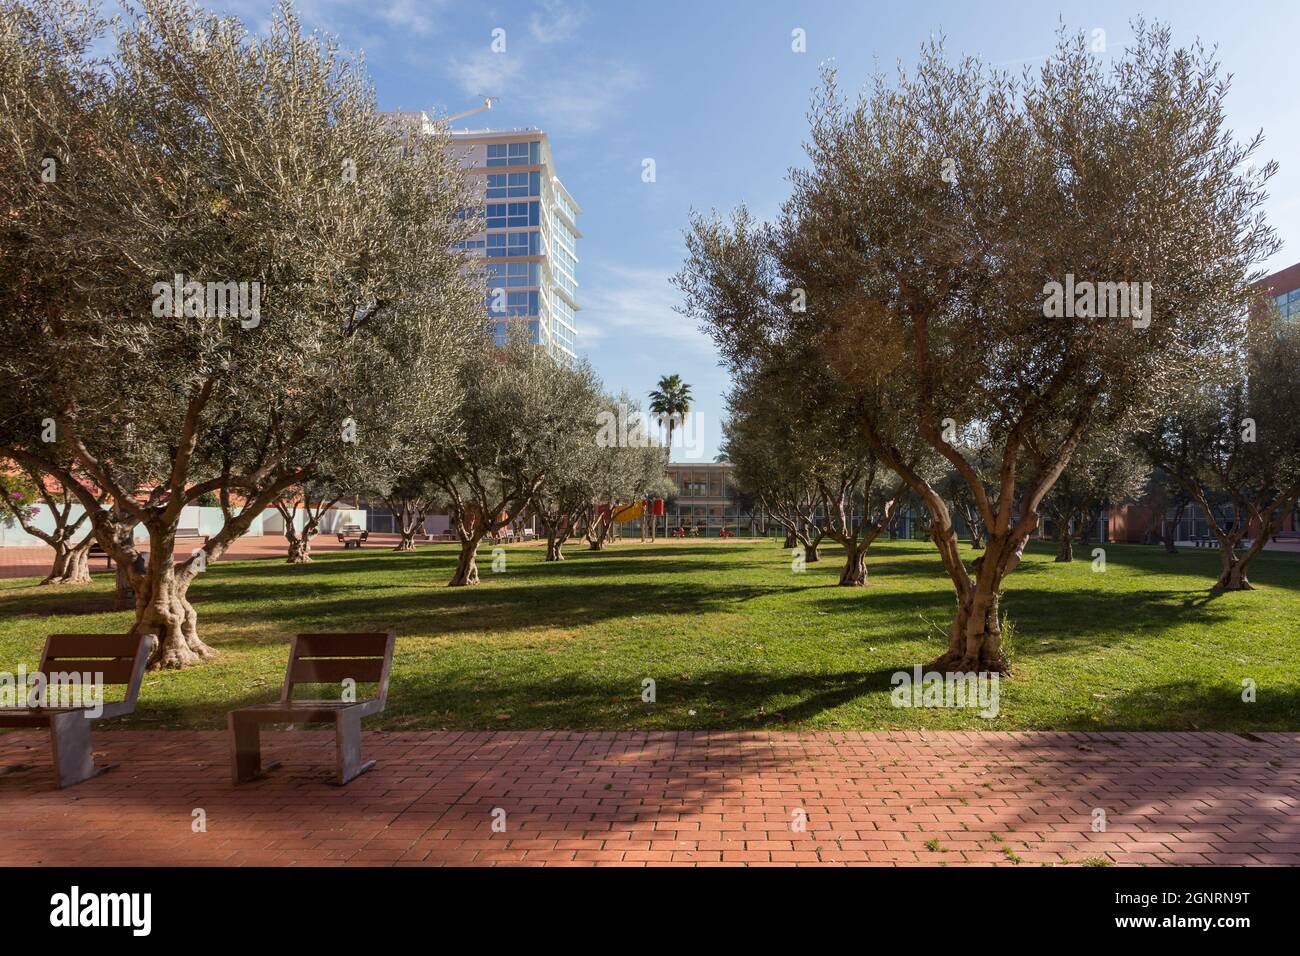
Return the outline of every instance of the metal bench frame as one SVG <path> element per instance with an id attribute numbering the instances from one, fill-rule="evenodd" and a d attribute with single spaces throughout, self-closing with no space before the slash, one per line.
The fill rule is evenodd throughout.
<path id="1" fill-rule="evenodd" d="M 56 786 L 62 790 L 114 768 L 117 764 L 95 766 L 91 738 L 92 721 L 122 716 L 134 711 L 152 646 L 153 635 L 55 634 L 47 637 L 39 672 L 47 675 L 54 672 L 101 673 L 104 686 L 127 685 L 123 701 L 102 703 L 102 712 L 93 718 L 89 713 L 90 708 L 49 706 L 0 708 L 0 727 L 48 727 Z"/>
<path id="2" fill-rule="evenodd" d="M 384 711 L 395 644 L 395 633 L 391 632 L 298 634 L 292 639 L 286 673 L 279 702 L 238 709 L 228 713 L 232 776 L 235 785 L 252 781 L 280 765 L 278 761 L 264 766 L 261 761 L 260 730 L 261 724 L 290 724 L 331 723 L 335 724 L 337 777 L 334 782 L 341 787 L 373 767 L 375 762 L 361 760 L 361 719 Z M 354 702 L 293 699 L 294 686 L 305 683 L 340 683 L 349 677 L 359 683 L 376 683 L 376 697 Z"/>

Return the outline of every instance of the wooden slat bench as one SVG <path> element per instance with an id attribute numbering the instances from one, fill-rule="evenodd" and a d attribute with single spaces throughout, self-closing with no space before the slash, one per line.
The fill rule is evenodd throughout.
<path id="1" fill-rule="evenodd" d="M 279 766 L 278 762 L 261 766 L 260 725 L 281 723 L 294 724 L 333 723 L 336 728 L 337 785 L 343 785 L 373 767 L 374 761 L 362 762 L 360 754 L 360 720 L 384 710 L 395 643 L 394 631 L 370 633 L 334 633 L 298 634 L 292 639 L 288 664 L 279 702 L 234 710 L 228 714 L 233 783 L 246 783 Z M 347 680 L 376 685 L 376 697 L 361 700 L 299 700 L 292 697 L 296 684 L 341 684 Z"/>
<path id="2" fill-rule="evenodd" d="M 0 727 L 49 727 L 56 784 L 59 788 L 68 787 L 103 773 L 117 765 L 94 766 L 90 731 L 93 720 L 122 716 L 134 710 L 152 645 L 153 635 L 56 634 L 48 636 L 39 670 L 47 676 L 53 673 L 101 674 L 102 687 L 126 685 L 122 701 L 102 702 L 102 708 L 91 706 L 0 707 Z M 91 716 L 92 709 L 100 709 L 98 716 Z"/>

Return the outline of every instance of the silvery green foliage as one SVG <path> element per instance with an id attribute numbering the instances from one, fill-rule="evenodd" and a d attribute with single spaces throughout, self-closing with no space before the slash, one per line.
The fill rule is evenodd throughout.
<path id="1" fill-rule="evenodd" d="M 1116 507 L 1135 500 L 1143 493 L 1151 474 L 1151 464 L 1136 445 L 1125 437 L 1109 430 L 1099 429 L 1090 434 L 1075 452 L 1065 470 L 1044 500 L 1044 510 L 1056 520 L 1059 535 L 1070 527 L 1076 536 L 1091 532 L 1106 507 Z"/>
<path id="2" fill-rule="evenodd" d="M 670 483 L 666 480 L 665 469 L 671 450 L 653 443 L 651 430 L 648 426 L 643 432 L 630 434 L 628 440 L 597 448 L 590 480 L 594 492 L 593 503 L 600 504 L 612 502 L 629 503 L 648 494 L 662 495 Z M 628 421 L 644 421 L 641 403 L 625 391 L 615 396 L 606 396 L 607 407 L 626 409 Z"/>
<path id="3" fill-rule="evenodd" d="M 428 467 L 418 472 L 434 484 L 448 508 L 453 529 L 462 542 L 462 564 L 451 582 L 454 586 L 478 581 L 474 558 L 479 540 L 519 518 L 548 480 L 564 475 L 572 462 L 593 441 L 599 384 L 590 365 L 560 361 L 529 341 L 525 330 L 515 329 L 504 346 L 497 347 L 486 337 L 461 365 L 457 378 L 463 395 L 455 417 L 455 438 L 437 442 L 423 453 Z"/>
<path id="4" fill-rule="evenodd" d="M 454 364 L 480 330 L 481 285 L 451 246 L 474 226 L 456 213 L 475 202 L 444 134 L 421 140 L 384 126 L 362 67 L 340 55 L 331 40 L 304 34 L 289 8 L 281 7 L 262 36 L 178 0 L 144 0 L 109 27 L 84 0 L 9 2 L 0 6 L 0 200 L 9 221 L 0 242 L 0 270 L 7 292 L 0 306 L 0 454 L 56 474 L 87 500 L 97 486 L 165 548 L 184 505 L 216 491 L 226 509 L 227 527 L 209 542 L 206 560 L 214 559 L 282 489 L 317 474 L 348 484 L 401 459 L 412 435 L 433 435 L 446 423 L 458 397 Z M 179 276 L 198 283 L 242 283 L 259 291 L 256 316 L 159 307 L 159 289 Z M 141 615 L 157 589 L 171 588 L 170 569 L 158 567 L 136 585 Z M 57 444 L 41 442 L 40 422 L 55 420 Z M 45 182 L 38 172 L 48 157 L 56 159 L 57 179 Z M 176 575 L 181 592 L 194 572 L 188 565 Z"/>
<path id="5" fill-rule="evenodd" d="M 1219 541 L 1223 566 L 1216 587 L 1224 589 L 1249 589 L 1247 566 L 1288 514 L 1293 512 L 1300 494 L 1300 377 L 1295 374 L 1300 361 L 1300 330 L 1261 308 L 1251 325 L 1249 338 L 1224 377 L 1193 383 L 1179 402 L 1172 404 L 1137 433 L 1137 441 L 1152 463 L 1172 478 L 1198 507 L 1211 532 Z M 1249 538 L 1249 546 L 1243 555 L 1237 551 Z"/>
<path id="6" fill-rule="evenodd" d="M 689 259 L 679 278 L 688 313 L 705 325 L 734 371 L 760 366 L 793 326 L 821 328 L 822 357 L 848 387 L 871 396 L 859 424 L 878 456 L 903 477 L 933 515 L 932 534 L 958 599 L 947 652 L 938 664 L 960 670 L 1002 667 L 999 604 L 1003 578 L 1017 566 L 1025 543 L 1038 524 L 1038 508 L 1089 428 L 1131 429 L 1175 400 L 1188 381 L 1217 374 L 1242 328 L 1258 267 L 1278 246 L 1260 211 L 1273 162 L 1254 175 L 1246 169 L 1260 137 L 1240 142 L 1225 125 L 1226 81 L 1211 52 L 1174 47 L 1168 28 L 1138 23 L 1131 47 L 1109 60 L 1092 55 L 1085 37 L 1061 32 L 1055 53 L 1020 79 L 970 58 L 950 60 L 938 40 L 924 47 L 916 70 L 879 79 L 855 100 L 841 96 L 832 70 L 812 106 L 807 166 L 792 172 L 792 194 L 774 225 L 763 227 L 742 210 L 730 219 L 698 216 L 688 237 Z M 1044 292 L 1069 274 L 1107 283 L 1152 283 L 1155 309 L 1144 328 L 1126 319 L 1047 316 Z M 925 475 L 906 467 L 900 445 L 917 434 L 967 480 L 989 534 L 985 554 L 968 568 L 959 549 L 949 507 Z M 943 419 L 984 427 L 995 452 L 998 481 L 990 493 L 976 469 L 942 433 Z M 789 306 L 798 289 L 804 311 Z"/>
<path id="7" fill-rule="evenodd" d="M 725 444 L 734 467 L 736 486 L 761 500 L 766 510 L 807 546 L 825 534 L 847 547 L 849 567 L 842 584 L 861 584 L 866 576 L 861 553 L 888 524 L 904 495 L 898 477 L 883 464 L 858 425 L 870 396 L 843 386 L 820 359 L 816 335 L 806 326 L 792 323 L 771 339 L 762 359 L 743 371 L 729 397 Z M 902 454 L 913 468 L 920 468 L 920 452 L 913 440 Z"/>
<path id="8" fill-rule="evenodd" d="M 437 428 L 457 396 L 449 368 L 472 330 L 478 292 L 448 248 L 465 227 L 454 215 L 467 201 L 466 186 L 442 139 L 415 150 L 378 120 L 365 76 L 323 39 L 303 35 L 293 15 L 282 9 L 265 37 L 249 36 L 238 24 L 168 0 L 148 0 L 115 27 L 116 54 L 104 63 L 91 62 L 83 47 L 100 32 L 88 29 L 74 49 L 61 48 L 49 20 L 11 3 L 0 24 L 8 108 L 1 117 L 8 167 L 31 170 L 52 149 L 64 160 L 56 189 L 45 189 L 30 176 L 6 176 L 4 203 L 17 212 L 4 251 L 7 284 L 17 292 L 0 307 L 1 368 L 24 387 L 6 395 L 4 442 L 41 451 L 32 430 L 49 413 L 92 477 L 117 480 L 123 490 L 163 483 L 187 498 L 220 483 L 247 497 L 274 475 L 326 471 L 340 480 L 356 479 L 371 459 L 401 455 L 395 437 Z M 261 283 L 260 320 L 248 329 L 235 317 L 153 315 L 153 286 L 178 274 L 200 281 Z M 40 54 L 15 52 L 18 44 L 35 36 L 49 44 Z M 61 74 L 56 64 L 67 53 L 75 54 L 75 76 Z M 358 163 L 355 183 L 338 174 L 349 157 Z M 355 442 L 344 433 L 348 419 L 355 423 Z"/>

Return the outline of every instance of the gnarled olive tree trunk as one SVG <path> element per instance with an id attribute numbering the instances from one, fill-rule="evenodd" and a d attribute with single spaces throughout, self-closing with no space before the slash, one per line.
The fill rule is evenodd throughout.
<path id="1" fill-rule="evenodd" d="M 846 560 L 838 582 L 838 586 L 851 587 L 866 587 L 868 576 L 866 563 L 867 545 L 856 542 L 845 543 Z"/>
<path id="2" fill-rule="evenodd" d="M 88 534 L 80 543 L 72 544 L 66 539 L 59 540 L 52 546 L 55 552 L 51 570 L 41 582 L 42 585 L 86 584 L 92 581 L 89 569 L 89 551 L 94 535 Z"/>
<path id="3" fill-rule="evenodd" d="M 999 608 L 1004 578 L 1018 566 L 1027 538 L 1015 532 L 989 533 L 984 553 L 973 561 L 969 574 L 961 560 L 957 534 L 949 522 L 933 520 L 931 534 L 956 589 L 957 609 L 949 630 L 949 649 L 930 666 L 938 670 L 958 673 L 988 671 L 1005 672 L 1007 668 L 1002 645 L 1002 633 Z"/>
<path id="4" fill-rule="evenodd" d="M 396 552 L 412 552 L 416 550 L 415 541 L 416 535 L 424 529 L 429 503 L 427 499 L 393 498 L 388 496 L 384 500 L 393 518 L 400 537 L 398 544 L 392 550 Z"/>
<path id="5" fill-rule="evenodd" d="M 299 533 L 294 529 L 292 521 L 286 521 L 284 534 L 288 543 L 288 550 L 286 563 L 293 564 L 311 563 L 311 541 L 319 532 L 319 520 L 308 520 L 304 525 L 303 531 Z"/>
<path id="6" fill-rule="evenodd" d="M 1182 508 L 1178 513 L 1178 517 L 1174 522 L 1164 521 L 1161 536 L 1164 552 L 1167 554 L 1177 554 L 1175 540 L 1177 525 L 1182 513 Z"/>
<path id="7" fill-rule="evenodd" d="M 482 534 L 476 534 L 469 537 L 461 537 L 461 547 L 458 557 L 456 569 L 448 584 L 452 587 L 477 585 L 480 581 L 476 558 L 479 545 L 482 539 Z"/>
<path id="8" fill-rule="evenodd" d="M 1059 563 L 1068 563 L 1074 561 L 1073 548 L 1073 534 L 1072 534 L 1069 520 L 1060 520 L 1058 531 L 1058 546 L 1055 561 Z"/>
<path id="9" fill-rule="evenodd" d="M 79 542 L 73 540 L 77 530 L 87 521 L 89 514 L 85 511 L 73 521 L 71 515 L 74 502 L 71 495 L 65 493 L 61 503 L 51 493 L 44 490 L 42 484 L 40 495 L 54 522 L 54 531 L 48 532 L 35 523 L 32 512 L 6 496 L 3 503 L 13 518 L 25 532 L 47 544 L 54 552 L 51 569 L 39 584 L 44 585 L 84 584 L 91 582 L 88 560 L 89 549 L 94 538 L 93 526 Z M 34 482 L 43 482 L 40 473 L 28 472 Z"/>
<path id="10" fill-rule="evenodd" d="M 562 548 L 571 535 L 575 522 L 571 515 L 538 512 L 538 517 L 546 536 L 547 543 L 545 561 L 550 562 L 564 560 Z"/>
<path id="11" fill-rule="evenodd" d="M 804 538 L 803 543 L 806 563 L 813 563 L 820 560 L 820 544 L 824 535 L 819 529 L 809 538 Z"/>
<path id="12" fill-rule="evenodd" d="M 588 524 L 585 536 L 588 543 L 589 551 L 603 551 L 612 525 L 612 516 L 601 514 L 597 514 Z"/>
<path id="13" fill-rule="evenodd" d="M 1216 591 L 1243 591 L 1255 589 L 1248 578 L 1248 567 L 1268 539 L 1267 527 L 1264 533 L 1259 534 L 1243 554 L 1238 551 L 1244 532 L 1231 532 L 1219 535 L 1221 567 L 1221 572 L 1213 588 Z"/>
<path id="14" fill-rule="evenodd" d="M 288 540 L 288 549 L 286 563 L 295 564 L 311 563 L 310 550 L 310 541 L 304 538 L 286 536 Z"/>
<path id="15" fill-rule="evenodd" d="M 136 618 L 130 633 L 134 635 L 153 634 L 157 640 L 150 668 L 181 668 L 214 658 L 218 653 L 200 639 L 197 632 L 197 614 L 188 599 L 188 591 L 194 579 L 209 559 L 205 551 L 202 560 L 186 554 L 186 561 L 179 569 L 174 561 L 175 528 L 149 528 L 149 555 L 142 571 L 133 565 L 127 572 L 135 597 Z"/>
<path id="16" fill-rule="evenodd" d="M 1296 506 L 1298 489 L 1294 487 L 1276 497 L 1265 507 L 1260 507 L 1253 502 L 1242 503 L 1242 498 L 1238 497 L 1237 518 L 1231 527 L 1223 527 L 1214 517 L 1213 511 L 1203 494 L 1198 502 L 1220 546 L 1221 572 L 1212 590 L 1216 592 L 1254 590 L 1248 578 L 1248 567 L 1280 526 L 1286 515 L 1291 514 Z M 1238 551 L 1252 523 L 1257 526 L 1255 536 L 1243 554 Z"/>

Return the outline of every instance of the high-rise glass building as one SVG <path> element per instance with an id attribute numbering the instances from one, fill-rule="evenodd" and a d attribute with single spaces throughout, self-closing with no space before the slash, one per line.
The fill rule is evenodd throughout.
<path id="1" fill-rule="evenodd" d="M 535 128 L 511 130 L 451 130 L 452 147 L 469 173 L 480 181 L 484 197 L 482 230 L 462 244 L 466 250 L 484 257 L 486 275 L 485 306 L 489 322 L 498 342 L 504 342 L 508 323 L 526 323 L 531 338 L 556 355 L 576 357 L 577 269 L 576 244 L 581 235 L 576 223 L 580 208 L 556 175 L 554 160 L 546 133 Z M 388 113 L 394 121 L 432 130 L 432 123 L 424 113 Z"/>

